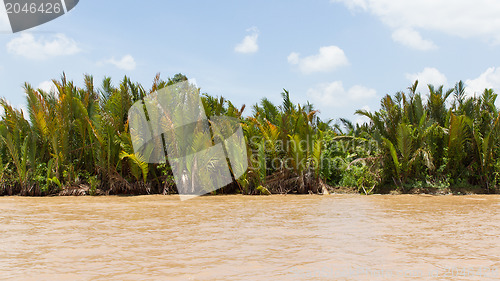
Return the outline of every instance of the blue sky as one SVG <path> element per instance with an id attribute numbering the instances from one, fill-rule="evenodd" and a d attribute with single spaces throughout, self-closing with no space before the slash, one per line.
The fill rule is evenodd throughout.
<path id="1" fill-rule="evenodd" d="M 421 81 L 420 91 L 425 94 L 427 83 L 451 87 L 459 80 L 465 81 L 470 95 L 487 87 L 500 91 L 500 2 L 489 0 L 464 1 L 442 0 L 398 1 L 388 0 L 222 1 L 108 1 L 82 0 L 71 12 L 50 22 L 24 32 L 12 34 L 6 19 L 5 11 L 0 9 L 0 95 L 16 106 L 24 108 L 25 98 L 22 88 L 24 82 L 46 89 L 51 79 L 58 79 L 63 71 L 80 86 L 84 72 L 92 74 L 98 86 L 104 76 L 111 76 L 116 85 L 126 75 L 149 88 L 155 74 L 159 72 L 166 78 L 180 72 L 194 79 L 203 92 L 226 97 L 238 105 L 247 104 L 247 115 L 251 105 L 266 97 L 278 104 L 281 100 L 280 94 L 283 88 L 288 89 L 296 102 L 304 103 L 308 100 L 319 108 L 323 119 L 343 117 L 356 121 L 363 120 L 353 114 L 356 109 L 378 110 L 381 96 L 405 89 L 417 78 Z"/>

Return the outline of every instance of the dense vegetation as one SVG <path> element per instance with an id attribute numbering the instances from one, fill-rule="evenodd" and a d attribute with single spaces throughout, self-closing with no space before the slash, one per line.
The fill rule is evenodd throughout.
<path id="1" fill-rule="evenodd" d="M 418 80 L 406 91 L 382 98 L 380 110 L 375 112 L 359 110 L 357 114 L 367 117 L 371 122 L 360 125 L 341 118 L 338 123 L 321 120 L 313 106 L 294 104 L 286 90 L 282 93 L 283 104 L 277 106 L 265 98 L 253 106 L 251 115 L 243 116 L 245 106 L 238 107 L 224 98 L 201 94 L 202 100 L 207 116 L 223 115 L 238 118 L 241 122 L 248 147 L 249 169 L 241 178 L 216 192 L 252 194 L 273 193 L 320 193 L 338 186 L 349 187 L 366 194 L 377 192 L 497 192 L 500 179 L 500 150 L 499 139 L 500 115 L 494 103 L 497 95 L 488 88 L 480 96 L 468 97 L 461 81 L 448 91 L 429 85 L 430 95 L 423 97 L 417 91 Z M 113 86 L 110 78 L 105 78 L 97 89 L 91 76 L 85 76 L 83 88 L 77 87 L 63 75 L 60 81 L 54 80 L 55 92 L 46 92 L 25 83 L 27 99 L 27 114 L 13 107 L 4 99 L 0 99 L 0 104 L 4 111 L 0 125 L 0 194 L 42 195 L 57 194 L 128 194 L 175 193 L 176 189 L 169 164 L 147 164 L 133 150 L 126 114 L 132 104 L 159 89 L 188 79 L 183 75 L 177 74 L 165 81 L 156 76 L 149 91 L 125 77 L 118 86 Z"/>

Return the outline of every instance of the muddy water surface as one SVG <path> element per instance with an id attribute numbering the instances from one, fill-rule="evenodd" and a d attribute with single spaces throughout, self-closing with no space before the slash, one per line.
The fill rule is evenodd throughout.
<path id="1" fill-rule="evenodd" d="M 317 196 L 278 196 L 258 197 L 236 196 L 201 197 L 182 202 L 175 196 L 105 197 L 51 197 L 41 198 L 7 197 L 0 198 L 0 280 L 495 280 L 500 279 L 500 196 L 369 196 L 347 195 Z"/>

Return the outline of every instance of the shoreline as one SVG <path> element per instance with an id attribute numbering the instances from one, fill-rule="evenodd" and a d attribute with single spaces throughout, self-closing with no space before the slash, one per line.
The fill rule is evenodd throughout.
<path id="1" fill-rule="evenodd" d="M 213 197 L 236 196 L 254 197 L 297 196 L 333 196 L 346 195 L 369 196 L 425 196 L 429 197 L 452 196 L 486 196 L 490 195 L 495 196 L 500 196 L 500 194 L 496 193 L 451 192 L 411 192 L 405 193 L 399 192 L 381 193 L 365 194 L 357 192 L 338 192 L 332 191 L 328 194 L 314 193 L 303 194 L 297 193 L 285 193 L 263 194 L 243 194 L 239 193 L 217 194 L 204 194 L 196 197 Z M 30 197 L 34 198 L 53 197 L 129 197 L 152 196 L 164 196 L 166 197 L 179 196 L 179 194 L 160 194 L 156 193 L 146 194 L 106 194 L 104 193 L 93 195 L 86 193 L 63 193 L 63 191 L 55 194 L 37 195 L 5 194 L 0 196 L 1 197 L 24 197 L 28 198 Z"/>
<path id="2" fill-rule="evenodd" d="M 249 196 L 292 195 L 361 195 L 365 196 L 372 195 L 413 195 L 444 196 L 453 195 L 457 196 L 472 195 L 500 195 L 499 189 L 493 189 L 487 190 L 478 186 L 461 186 L 440 188 L 430 187 L 414 187 L 408 190 L 399 190 L 393 186 L 384 186 L 377 188 L 377 192 L 367 192 L 356 187 L 331 186 L 321 183 L 317 189 L 317 192 L 301 193 L 296 192 L 288 193 L 270 192 L 267 188 L 262 191 L 257 189 L 250 193 L 230 192 L 225 192 L 218 190 L 214 193 L 205 194 L 200 196 L 244 195 Z M 86 184 L 81 184 L 77 186 L 68 186 L 64 187 L 60 190 L 42 191 L 37 188 L 20 190 L 9 186 L 0 188 L 0 197 L 20 196 L 21 197 L 51 197 L 80 196 L 84 197 L 88 196 L 92 197 L 111 196 L 121 196 L 125 197 L 130 196 L 155 195 L 177 195 L 176 191 L 167 193 L 153 192 L 144 189 L 140 190 L 130 190 L 127 192 L 112 192 L 111 189 L 105 190 L 99 188 L 92 190 L 90 186 Z"/>

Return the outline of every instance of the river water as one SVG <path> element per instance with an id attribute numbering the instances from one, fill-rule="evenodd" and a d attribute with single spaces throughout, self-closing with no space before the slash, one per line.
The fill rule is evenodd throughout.
<path id="1" fill-rule="evenodd" d="M 177 196 L 99 197 L 48 197 L 42 198 L 0 197 L 0 280 L 495 280 L 500 279 L 500 196 L 464 196 L 376 195 L 372 196 L 350 195 L 318 196 L 314 195 L 248 196 L 205 196 L 181 202 Z"/>

